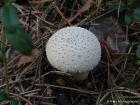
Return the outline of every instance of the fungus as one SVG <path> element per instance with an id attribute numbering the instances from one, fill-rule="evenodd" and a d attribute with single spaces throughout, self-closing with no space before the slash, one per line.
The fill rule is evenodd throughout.
<path id="1" fill-rule="evenodd" d="M 89 71 L 93 69 L 97 65 L 101 58 L 101 47 L 99 42 L 95 35 L 91 32 L 86 29 L 79 27 L 74 26 L 70 26 L 70 27 L 63 28 L 59 30 L 50 37 L 46 45 L 46 52 L 47 58 L 50 64 L 55 68 L 62 71 L 72 74 L 73 77 L 77 80 L 85 80 L 88 75 Z"/>

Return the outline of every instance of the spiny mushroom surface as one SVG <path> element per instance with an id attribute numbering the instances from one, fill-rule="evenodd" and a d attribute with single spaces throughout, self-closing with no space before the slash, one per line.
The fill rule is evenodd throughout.
<path id="1" fill-rule="evenodd" d="M 70 27 L 63 28 L 59 30 L 50 37 L 47 43 L 46 48 L 46 53 L 48 60 L 52 66 L 62 71 L 71 73 L 78 77 L 79 79 L 79 75 L 76 75 L 79 73 L 81 79 L 81 73 L 83 78 L 83 79 L 87 76 L 89 71 L 93 69 L 98 63 L 100 61 L 101 55 L 101 49 L 100 44 L 98 40 L 94 34 L 86 29 L 79 27 L 74 26 L 70 26 Z M 85 76 L 82 75 L 85 74 Z"/>

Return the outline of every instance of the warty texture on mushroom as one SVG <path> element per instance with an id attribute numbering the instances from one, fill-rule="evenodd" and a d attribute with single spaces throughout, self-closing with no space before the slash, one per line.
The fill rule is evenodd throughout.
<path id="1" fill-rule="evenodd" d="M 55 68 L 62 71 L 72 74 L 73 77 L 78 80 L 85 80 L 88 75 L 89 71 L 96 67 L 99 62 L 101 58 L 101 47 L 99 42 L 97 38 L 93 33 L 82 27 L 70 26 L 71 27 L 66 27 L 59 30 L 50 37 L 46 45 L 46 52 L 47 58 L 50 64 Z"/>

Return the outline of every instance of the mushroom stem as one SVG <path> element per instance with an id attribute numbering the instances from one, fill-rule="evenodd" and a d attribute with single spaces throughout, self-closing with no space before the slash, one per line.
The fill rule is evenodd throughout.
<path id="1" fill-rule="evenodd" d="M 81 81 L 85 80 L 88 76 L 89 72 L 87 70 L 86 72 L 82 72 L 70 73 L 72 75 L 73 79 Z"/>

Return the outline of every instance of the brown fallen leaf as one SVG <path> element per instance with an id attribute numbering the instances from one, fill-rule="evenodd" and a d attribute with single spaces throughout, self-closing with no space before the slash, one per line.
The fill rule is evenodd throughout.
<path id="1" fill-rule="evenodd" d="M 19 67 L 22 65 L 24 65 L 28 63 L 32 62 L 38 58 L 40 54 L 40 51 L 38 49 L 34 49 L 32 52 L 32 55 L 30 56 L 24 56 L 26 55 L 21 56 L 19 61 L 18 66 Z"/>
<path id="2" fill-rule="evenodd" d="M 126 52 L 129 45 L 129 41 L 127 40 L 127 36 L 125 34 L 123 30 L 119 24 L 119 23 L 113 16 L 107 15 L 108 16 L 104 16 L 96 20 L 92 23 L 91 24 L 90 28 L 88 29 L 92 32 L 96 34 L 99 39 L 102 38 L 103 38 L 107 45 L 107 46 L 111 48 L 110 50 L 111 52 L 111 49 L 117 53 L 121 52 L 122 53 Z"/>
<path id="3" fill-rule="evenodd" d="M 88 10 L 89 10 L 90 6 L 91 8 L 92 0 L 85 0 L 85 3 L 83 7 L 78 10 L 76 14 L 72 17 L 68 19 L 67 18 L 67 22 L 65 21 L 61 21 L 60 25 L 61 23 L 61 26 L 67 25 L 65 24 L 70 23 L 74 20 L 80 15 L 84 12 Z"/>

